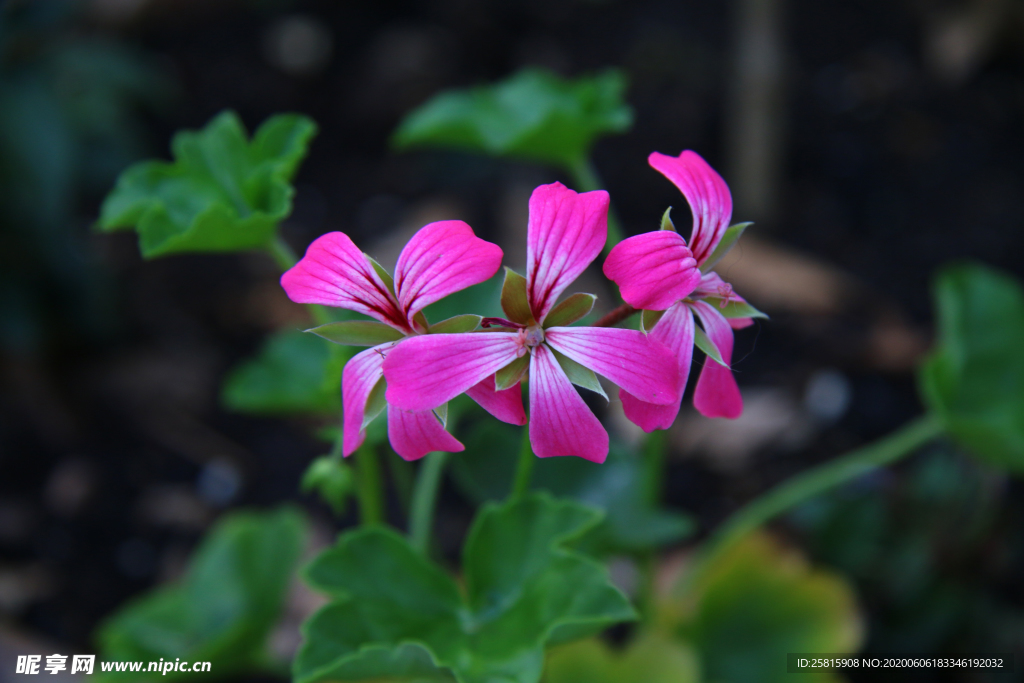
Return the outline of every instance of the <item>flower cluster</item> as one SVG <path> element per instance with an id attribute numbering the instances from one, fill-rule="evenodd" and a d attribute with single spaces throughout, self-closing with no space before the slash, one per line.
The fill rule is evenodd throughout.
<path id="1" fill-rule="evenodd" d="M 723 180 L 697 154 L 687 151 L 677 158 L 652 153 L 650 163 L 678 186 L 694 210 L 694 227 L 689 244 L 670 228 L 626 239 L 611 251 L 603 272 L 619 285 L 625 302 L 644 311 L 642 330 L 571 325 L 590 313 L 595 296 L 577 293 L 558 303 L 559 296 L 598 257 L 606 241 L 609 198 L 605 191 L 578 193 L 558 183 L 539 186 L 530 197 L 526 277 L 507 269 L 501 302 L 506 318 L 459 316 L 431 326 L 421 310 L 430 303 L 492 277 L 500 268 L 502 249 L 479 238 L 460 220 L 425 225 L 406 245 L 397 263 L 394 279 L 341 232 L 329 233 L 312 242 L 303 259 L 282 277 L 282 284 L 292 301 L 347 308 L 378 320 L 331 324 L 316 330 L 334 341 L 371 347 L 352 358 L 343 370 L 343 452 L 347 456 L 362 444 L 367 424 L 387 406 L 389 439 L 398 454 L 410 460 L 432 451 L 461 451 L 464 447 L 445 430 L 446 403 L 464 392 L 497 418 L 512 424 L 526 425 L 520 383 L 529 382 L 529 435 L 534 452 L 541 457 L 573 455 L 602 463 L 608 452 L 608 434 L 572 385 L 603 393 L 597 374 L 619 386 L 626 416 L 647 431 L 670 426 L 679 410 L 695 342 L 710 356 L 698 381 L 694 401 L 698 410 L 709 416 L 737 417 L 743 406 L 729 367 L 733 344 L 732 329 L 748 325 L 755 312 L 711 268 L 735 239 L 728 236 L 731 210 L 731 197 Z M 696 329 L 694 313 L 705 330 Z"/>

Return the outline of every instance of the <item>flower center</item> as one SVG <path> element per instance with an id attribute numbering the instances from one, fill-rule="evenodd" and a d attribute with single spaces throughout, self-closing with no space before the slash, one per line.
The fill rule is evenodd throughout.
<path id="1" fill-rule="evenodd" d="M 543 329 L 538 324 L 521 329 L 517 331 L 517 342 L 518 346 L 517 353 L 517 357 L 523 357 L 529 350 L 532 354 L 532 349 L 544 342 L 545 338 Z"/>

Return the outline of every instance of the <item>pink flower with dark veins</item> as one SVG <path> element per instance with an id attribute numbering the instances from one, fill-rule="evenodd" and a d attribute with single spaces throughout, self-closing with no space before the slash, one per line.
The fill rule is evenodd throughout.
<path id="1" fill-rule="evenodd" d="M 419 230 L 403 249 L 397 263 L 394 281 L 382 267 L 358 249 L 347 235 L 340 232 L 327 233 L 311 243 L 304 257 L 281 277 L 281 284 L 293 302 L 338 307 L 364 314 L 379 321 L 347 321 L 323 325 L 311 331 L 335 342 L 372 347 L 350 358 L 343 371 L 342 384 L 343 411 L 343 455 L 348 456 L 364 442 L 366 426 L 387 406 L 388 434 L 393 449 L 406 460 L 415 460 L 432 451 L 460 452 L 465 447 L 446 431 L 443 421 L 447 414 L 442 401 L 425 409 L 408 410 L 385 404 L 382 366 L 388 354 L 411 338 L 434 336 L 438 332 L 476 329 L 480 316 L 459 316 L 430 326 L 421 309 L 459 290 L 486 281 L 499 270 L 503 253 L 498 246 L 476 237 L 469 225 L 456 220 L 431 223 Z M 526 419 L 519 390 L 495 391 L 493 378 L 484 378 L 462 390 L 494 416 L 509 423 L 523 425 Z"/>
<path id="2" fill-rule="evenodd" d="M 665 348 L 637 330 L 568 326 L 590 312 L 595 296 L 578 293 L 555 305 L 560 295 L 601 252 L 607 233 L 608 194 L 602 190 L 579 194 L 558 183 L 537 187 L 530 198 L 526 278 L 507 269 L 501 304 L 507 318 L 484 318 L 483 325 L 496 331 L 421 336 L 401 343 L 384 361 L 388 403 L 409 410 L 430 410 L 480 382 L 494 382 L 497 389 L 518 389 L 519 382 L 529 377 L 530 437 L 534 452 L 541 457 L 572 455 L 602 463 L 608 454 L 608 434 L 573 385 L 603 393 L 595 372 L 656 406 L 679 403 L 679 385 L 676 360 Z"/>
<path id="3" fill-rule="evenodd" d="M 675 231 L 666 215 L 662 230 L 638 235 L 624 240 L 613 248 L 603 267 L 604 273 L 619 285 L 623 299 L 636 309 L 646 309 L 642 319 L 651 337 L 674 351 L 678 362 L 678 374 L 684 389 L 689 375 L 695 343 L 711 356 L 717 355 L 721 362 L 707 357 L 695 389 L 694 405 L 704 416 L 735 418 L 742 413 L 742 398 L 730 368 L 734 343 L 733 330 L 751 325 L 753 317 L 763 317 L 711 269 L 735 243 L 748 223 L 729 227 L 732 210 L 731 194 L 724 180 L 695 152 L 687 150 L 675 158 L 655 152 L 650 155 L 649 163 L 677 186 L 691 206 L 693 225 L 689 244 Z M 679 412 L 680 401 L 668 405 L 652 403 L 637 395 L 621 392 L 625 416 L 648 432 L 670 427 Z M 695 313 L 703 329 L 695 327 Z M 688 269 L 695 263 L 699 272 Z"/>

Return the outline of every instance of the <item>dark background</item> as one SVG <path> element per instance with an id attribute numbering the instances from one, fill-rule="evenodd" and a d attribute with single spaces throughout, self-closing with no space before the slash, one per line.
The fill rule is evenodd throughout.
<path id="1" fill-rule="evenodd" d="M 628 233 L 650 230 L 670 203 L 678 226 L 689 223 L 678 191 L 645 164 L 649 151 L 697 150 L 725 176 L 736 200 L 735 220 L 755 220 L 750 247 L 722 274 L 774 319 L 739 335 L 736 359 L 748 415 L 735 425 L 683 415 L 674 433 L 665 502 L 696 516 L 703 532 L 746 499 L 793 472 L 889 432 L 920 411 L 911 370 L 930 339 L 929 279 L 938 265 L 973 258 L 1021 276 L 1024 151 L 1024 8 L 1011 0 L 670 1 L 512 0 L 368 3 L 263 1 L 103 0 L 76 3 L 7 1 L 0 12 L 0 627 L 79 646 L 121 601 L 178 571 L 196 539 L 223 508 L 291 500 L 306 464 L 326 448 L 310 436 L 310 422 L 238 416 L 218 406 L 218 384 L 231 366 L 253 353 L 269 330 L 304 324 L 304 312 L 285 299 L 268 256 L 179 256 L 142 263 L 132 234 L 101 236 L 90 231 L 102 198 L 124 165 L 144 156 L 166 156 L 173 131 L 200 127 L 225 107 L 237 111 L 250 130 L 276 112 L 299 111 L 317 120 L 321 130 L 298 176 L 295 210 L 283 233 L 298 251 L 324 231 L 343 230 L 368 251 L 396 249 L 388 236 L 438 218 L 462 218 L 515 259 L 529 188 L 561 177 L 550 169 L 454 153 L 394 153 L 387 139 L 403 115 L 441 89 L 498 80 L 529 64 L 575 76 L 612 66 L 625 70 L 636 121 L 631 132 L 599 142 L 594 160 Z M 935 467 L 916 460 L 801 510 L 779 529 L 818 560 L 844 571 L 855 582 L 870 624 L 868 649 L 935 653 L 990 645 L 993 632 L 1010 648 L 1024 643 L 1019 486 L 940 445 Z M 438 527 L 455 549 L 471 511 L 454 490 L 446 490 Z M 969 535 L 962 524 L 981 509 L 987 515 Z M 329 528 L 327 509 L 306 497 L 309 508 Z"/>

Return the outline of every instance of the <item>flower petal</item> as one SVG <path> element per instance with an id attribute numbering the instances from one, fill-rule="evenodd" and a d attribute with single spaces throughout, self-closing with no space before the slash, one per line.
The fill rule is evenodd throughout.
<path id="1" fill-rule="evenodd" d="M 291 300 L 298 303 L 323 305 L 344 308 L 368 315 L 407 332 L 410 327 L 396 300 L 366 257 L 345 233 L 333 232 L 321 236 L 310 244 L 305 255 L 297 264 L 282 275 L 280 282 Z"/>
<path id="2" fill-rule="evenodd" d="M 505 390 L 496 391 L 494 375 L 490 375 L 476 385 L 466 390 L 466 394 L 492 415 L 502 421 L 514 425 L 525 425 L 527 420 L 522 400 L 521 386 L 518 382 Z"/>
<path id="3" fill-rule="evenodd" d="M 529 387 L 531 412 L 529 429 L 531 442 L 535 455 L 543 457 L 575 455 L 597 463 L 605 462 L 609 448 L 608 433 L 577 392 L 559 365 L 550 349 L 541 345 L 536 347 L 531 362 Z"/>
<path id="4" fill-rule="evenodd" d="M 388 435 L 392 448 L 404 459 L 408 461 L 419 459 L 428 453 L 436 451 L 459 452 L 464 451 L 464 446 L 449 433 L 445 429 L 432 411 L 407 411 L 388 405 Z"/>
<path id="5" fill-rule="evenodd" d="M 732 210 L 731 194 L 725 181 L 695 152 L 686 149 L 677 158 L 655 152 L 649 156 L 649 164 L 676 185 L 688 201 L 693 215 L 693 226 L 689 246 L 698 264 L 702 264 L 712 253 L 728 228 Z"/>
<path id="6" fill-rule="evenodd" d="M 354 452 L 362 443 L 365 437 L 365 432 L 362 427 L 367 401 L 374 386 L 383 376 L 382 367 L 384 350 L 391 347 L 392 342 L 359 352 L 347 362 L 343 370 L 342 381 L 343 416 L 343 455 L 347 456 Z"/>
<path id="7" fill-rule="evenodd" d="M 575 327 L 548 328 L 545 333 L 547 342 L 551 347 L 584 366 L 603 376 L 640 399 L 660 405 L 674 404 L 680 398 L 678 363 L 669 350 L 639 331 L 615 328 Z"/>
<path id="8" fill-rule="evenodd" d="M 414 315 L 425 307 L 455 292 L 487 280 L 499 270 L 503 251 L 496 245 L 476 237 L 471 227 L 463 221 L 451 220 L 430 223 L 419 230 L 404 247 L 397 262 L 395 274 L 395 286 L 399 302 L 411 326 Z"/>
<path id="9" fill-rule="evenodd" d="M 527 280 L 529 302 L 534 316 L 540 323 L 566 287 L 576 279 L 597 256 L 604 246 L 607 236 L 608 192 L 595 191 L 579 194 L 559 183 L 538 186 L 530 197 L 527 254 Z"/>
<path id="10" fill-rule="evenodd" d="M 689 295 L 701 282 L 701 275 L 696 262 L 682 237 L 673 231 L 660 230 L 627 238 L 613 248 L 603 266 L 604 274 L 619 285 L 623 300 L 638 309 L 664 310 L 677 301 Z"/>
<path id="11" fill-rule="evenodd" d="M 678 363 L 678 374 L 680 378 L 680 394 L 685 390 L 692 360 L 694 341 L 694 321 L 692 312 L 687 304 L 680 302 L 669 308 L 649 333 L 651 339 L 662 344 L 674 354 Z M 681 406 L 681 398 L 673 404 L 661 406 L 641 401 L 627 391 L 619 391 L 626 417 L 649 433 L 655 429 L 668 429 L 673 423 Z"/>
<path id="12" fill-rule="evenodd" d="M 694 396 L 694 405 L 700 413 L 708 417 L 738 418 L 742 413 L 743 405 L 740 393 L 731 369 L 709 359 L 705 359 L 704 365 L 696 386 Z M 702 325 L 709 338 L 715 343 L 724 361 L 731 363 L 734 339 L 732 329 L 726 319 L 712 306 L 705 302 L 699 301 L 691 304 L 695 313 L 700 317 Z"/>
<path id="13" fill-rule="evenodd" d="M 517 334 L 498 332 L 483 333 L 440 334 L 411 337 L 401 342 L 388 354 L 383 366 L 388 385 L 386 396 L 388 403 L 406 410 L 428 410 L 444 403 L 478 384 L 515 359 L 520 345 Z"/>

